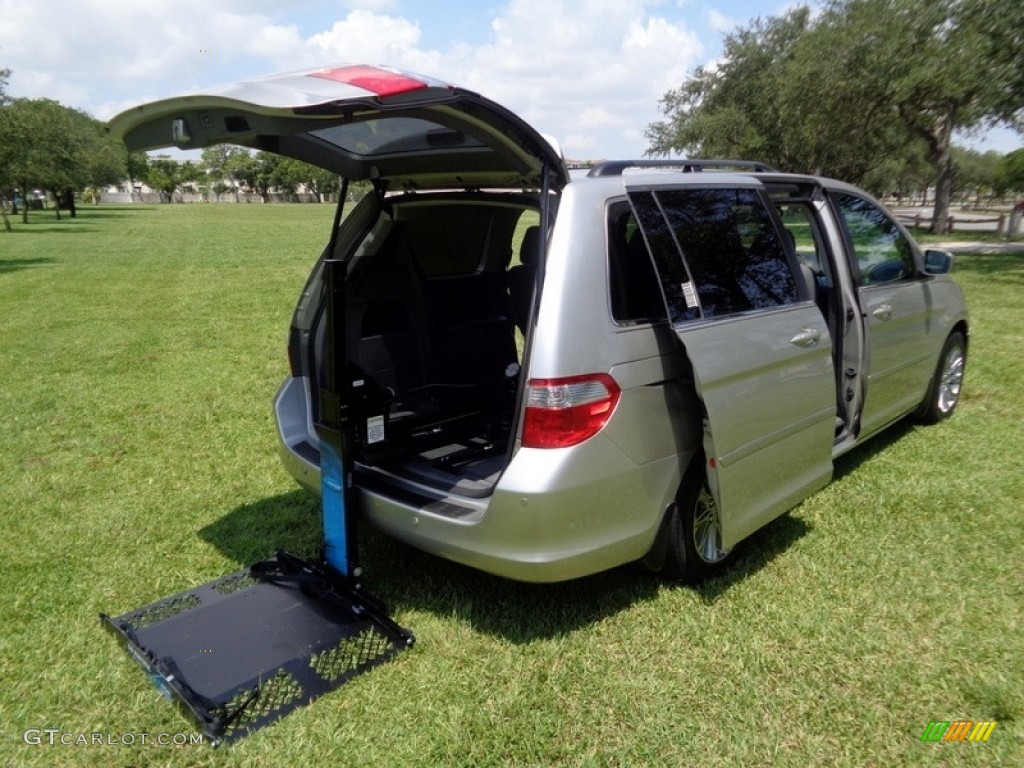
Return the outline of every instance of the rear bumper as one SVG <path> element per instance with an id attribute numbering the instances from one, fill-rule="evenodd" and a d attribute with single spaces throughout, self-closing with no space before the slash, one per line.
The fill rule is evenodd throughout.
<path id="1" fill-rule="evenodd" d="M 320 491 L 319 444 L 314 426 L 310 420 L 310 392 L 308 379 L 301 377 L 288 377 L 281 385 L 273 400 L 273 407 L 277 430 L 279 453 L 286 471 L 303 487 L 319 497 Z"/>
<path id="2" fill-rule="evenodd" d="M 653 544 L 664 511 L 680 481 L 677 456 L 639 466 L 632 462 L 606 436 L 598 435 L 578 446 L 566 449 L 518 449 L 491 496 L 479 499 L 447 495 L 427 486 L 395 478 L 375 469 L 359 468 L 356 481 L 364 516 L 389 535 L 432 554 L 507 578 L 529 582 L 558 582 L 589 575 L 642 558 Z M 319 459 L 311 429 L 305 431 L 298 413 L 309 413 L 301 399 L 307 390 L 300 379 L 288 379 L 275 400 L 281 457 L 287 471 L 304 487 L 318 496 L 320 491 Z"/>

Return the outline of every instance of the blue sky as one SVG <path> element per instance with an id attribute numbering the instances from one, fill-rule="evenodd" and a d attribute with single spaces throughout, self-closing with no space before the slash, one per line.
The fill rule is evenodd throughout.
<path id="1" fill-rule="evenodd" d="M 659 117 L 658 99 L 697 66 L 711 64 L 720 53 L 723 35 L 757 17 L 781 13 L 793 3 L 782 0 L 467 0 L 83 0 L 0 0 L 0 66 L 14 70 L 8 90 L 16 96 L 53 98 L 104 119 L 137 103 L 270 72 L 344 62 L 386 64 L 433 76 L 478 91 L 516 111 L 541 130 L 557 138 L 569 158 L 639 157 L 646 148 L 643 129 Z M 990 134 L 977 148 L 1007 152 L 1024 145 L 1021 134 L 1005 131 Z"/>

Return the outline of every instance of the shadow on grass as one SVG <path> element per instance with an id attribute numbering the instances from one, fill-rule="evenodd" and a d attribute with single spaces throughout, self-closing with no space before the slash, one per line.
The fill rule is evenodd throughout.
<path id="1" fill-rule="evenodd" d="M 155 206 L 147 206 L 135 204 L 125 204 L 125 208 L 118 208 L 100 207 L 96 208 L 83 206 L 78 208 L 78 218 L 87 220 L 96 219 L 114 219 L 129 218 L 137 211 L 150 211 L 155 210 Z"/>
<path id="2" fill-rule="evenodd" d="M 740 543 L 735 562 L 722 575 L 694 588 L 697 593 L 708 602 L 712 602 L 722 596 L 732 585 L 740 582 L 752 575 L 774 559 L 812 529 L 806 521 L 784 514 Z M 857 470 L 859 467 L 921 426 L 909 419 L 902 419 L 834 461 L 833 481 L 839 479 Z"/>
<path id="3" fill-rule="evenodd" d="M 310 557 L 317 554 L 320 544 L 320 519 L 319 502 L 304 491 L 298 489 L 291 493 L 240 506 L 199 531 L 199 537 L 210 543 L 225 556 L 244 566 L 269 558 L 278 549 L 285 549 L 301 556 Z"/>
<path id="4" fill-rule="evenodd" d="M 98 230 L 89 224 L 99 225 L 116 220 L 130 219 L 138 212 L 156 210 L 151 206 L 136 206 L 122 209 L 80 207 L 76 218 L 62 212 L 62 218 L 58 220 L 45 212 L 31 217 L 28 224 L 23 223 L 19 215 L 16 219 L 12 217 L 13 228 L 10 234 L 35 234 L 72 233 Z"/>
<path id="5" fill-rule="evenodd" d="M 661 585 L 655 576 L 628 567 L 567 583 L 538 585 L 510 581 L 424 553 L 388 537 L 365 524 L 358 525 L 358 562 L 364 565 L 364 579 L 369 593 L 391 605 L 465 620 L 480 632 L 497 635 L 516 643 L 567 633 L 615 614 L 634 603 L 652 597 Z M 301 490 L 240 507 L 199 531 L 199 535 L 228 557 L 244 566 L 266 559 L 279 547 L 306 557 L 316 557 L 321 544 L 319 502 Z"/>
<path id="6" fill-rule="evenodd" d="M 416 550 L 361 523 L 358 533 L 358 562 L 363 564 L 368 592 L 390 605 L 464 620 L 476 630 L 518 643 L 563 635 L 613 616 L 633 605 L 654 598 L 666 582 L 637 566 L 627 566 L 568 582 L 549 584 L 527 584 L 498 577 Z M 199 531 L 200 536 L 242 567 L 270 557 L 278 547 L 306 557 L 317 558 L 321 542 L 319 502 L 299 489 L 292 493 L 241 506 Z M 736 561 L 724 575 L 693 589 L 707 602 L 713 602 L 733 585 L 754 574 L 809 530 L 807 523 L 785 515 L 746 541 Z"/>
<path id="7" fill-rule="evenodd" d="M 811 530 L 811 526 L 804 520 L 784 514 L 753 534 L 738 545 L 734 560 L 722 574 L 692 588 L 705 603 L 711 604 L 721 598 L 730 588 L 752 576 L 775 559 Z"/>
<path id="8" fill-rule="evenodd" d="M 529 584 L 508 580 L 422 552 L 361 524 L 358 531 L 359 550 L 356 560 L 363 565 L 368 591 L 391 605 L 461 619 L 480 631 L 518 643 L 565 634 L 612 616 L 634 605 L 654 598 L 667 582 L 637 566 L 626 566 L 572 581 L 552 584 Z M 319 502 L 303 490 L 241 506 L 199 531 L 200 536 L 242 567 L 270 557 L 279 547 L 310 559 L 318 557 L 322 540 Z M 807 521 L 785 514 L 773 521 L 740 544 L 733 563 L 720 575 L 690 589 L 709 605 L 775 560 L 812 529 Z M 910 420 L 902 420 L 835 461 L 835 479 L 849 474 L 917 428 Z"/>
<path id="9" fill-rule="evenodd" d="M 811 526 L 804 520 L 784 514 L 741 543 L 736 562 L 722 575 L 694 588 L 708 603 L 716 600 L 733 585 L 752 575 L 774 559 L 811 530 Z M 903 419 L 834 461 L 833 481 L 841 478 L 859 469 L 863 464 L 920 427 L 910 419 Z"/>
<path id="10" fill-rule="evenodd" d="M 905 436 L 921 426 L 909 418 L 904 418 L 887 428 L 883 431 L 872 436 L 866 441 L 834 461 L 833 479 L 839 479 L 858 469 L 861 465 L 892 445 L 898 443 Z"/>
<path id="11" fill-rule="evenodd" d="M 8 234 L 13 235 L 67 234 L 96 231 L 92 228 L 87 226 L 83 226 L 76 220 L 71 221 L 51 221 L 44 223 L 31 223 L 27 225 L 18 225 Z"/>
<path id="12" fill-rule="evenodd" d="M 51 266 L 55 264 L 57 260 L 50 258 L 4 259 L 0 257 L 0 274 L 8 273 L 29 268 L 43 266 Z"/>

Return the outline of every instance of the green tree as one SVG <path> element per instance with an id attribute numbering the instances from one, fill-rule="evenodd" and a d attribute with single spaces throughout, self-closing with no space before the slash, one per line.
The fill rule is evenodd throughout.
<path id="1" fill-rule="evenodd" d="M 227 192 L 233 193 L 237 203 L 239 199 L 239 183 L 241 179 L 241 175 L 250 157 L 249 151 L 243 147 L 227 144 L 218 144 L 203 149 L 201 154 L 202 164 L 206 174 L 216 189 L 221 189 L 216 193 L 218 201 L 220 194 Z"/>
<path id="2" fill-rule="evenodd" d="M 285 196 L 290 201 L 295 201 L 298 188 L 304 183 L 307 174 L 304 168 L 306 164 L 294 159 L 286 157 L 281 157 L 275 167 L 271 175 L 272 186 Z"/>
<path id="3" fill-rule="evenodd" d="M 103 135 L 101 124 L 85 113 L 46 99 L 15 99 L 0 107 L 0 187 L 14 198 L 16 189 L 26 199 L 33 189 L 42 189 L 51 193 L 56 201 L 55 214 L 59 220 L 62 206 L 75 215 L 74 200 L 75 191 L 90 185 L 100 186 L 120 181 L 124 173 L 121 151 L 113 141 Z M 23 222 L 28 222 L 29 206 L 22 206 Z"/>
<path id="4" fill-rule="evenodd" d="M 953 132 L 996 122 L 1020 124 L 1024 94 L 1024 54 L 1017 1 L 1005 0 L 832 0 L 821 15 L 813 19 L 806 8 L 798 8 L 781 17 L 755 21 L 751 27 L 727 36 L 722 62 L 714 69 L 698 69 L 688 81 L 662 98 L 662 109 L 668 119 L 649 126 L 650 154 L 691 151 L 703 155 L 755 156 L 783 169 L 834 175 L 858 184 L 884 161 L 924 153 L 933 170 L 936 200 L 932 229 L 945 226 L 956 170 L 952 147 Z M 993 44 L 993 38 L 1010 47 L 1009 52 Z"/>
<path id="5" fill-rule="evenodd" d="M 238 170 L 239 177 L 249 187 L 259 193 L 264 203 L 269 202 L 271 189 L 276 189 L 290 198 L 294 196 L 300 185 L 304 185 L 322 203 L 324 196 L 337 193 L 339 175 L 316 166 L 268 152 L 257 152 Z"/>
<path id="6" fill-rule="evenodd" d="M 723 59 L 713 68 L 698 68 L 680 88 L 668 92 L 662 100 L 662 110 L 669 119 L 648 126 L 649 154 L 664 155 L 674 152 L 713 157 L 742 157 L 762 160 L 782 170 L 831 175 L 859 184 L 878 163 L 880 157 L 893 153 L 892 146 L 905 147 L 910 139 L 883 96 L 850 76 L 848 70 L 829 71 L 817 46 L 830 46 L 831 42 L 820 42 L 811 32 L 822 33 L 807 7 L 798 7 L 781 16 L 754 20 L 749 27 L 725 36 Z M 841 99 L 830 98 L 836 90 L 844 91 Z"/>
<path id="7" fill-rule="evenodd" d="M 994 191 L 1001 155 L 996 151 L 983 152 L 953 146 L 953 155 L 956 171 L 953 182 L 953 196 L 967 203 L 973 194 L 974 205 L 982 205 L 982 197 L 989 197 Z"/>
<path id="8" fill-rule="evenodd" d="M 150 159 L 147 180 L 150 186 L 160 193 L 162 201 L 166 203 L 173 203 L 173 196 L 180 189 L 197 180 L 199 170 L 188 161 L 181 163 L 166 155 L 159 155 Z"/>
<path id="9" fill-rule="evenodd" d="M 122 145 L 105 134 L 102 123 L 87 116 L 79 128 L 83 134 L 83 145 L 78 160 L 78 165 L 71 184 L 64 189 L 63 194 L 73 216 L 75 215 L 74 200 L 74 191 L 92 187 L 94 199 L 98 199 L 99 195 L 98 190 L 103 187 L 120 184 L 126 176 L 126 154 Z"/>
<path id="10" fill-rule="evenodd" d="M 48 99 L 15 99 L 0 108 L 0 145 L 3 149 L 2 165 L 5 169 L 5 183 L 12 191 L 26 199 L 33 189 L 58 190 L 62 191 L 80 179 L 80 164 L 86 138 L 82 131 L 78 113 Z M 22 206 L 23 223 L 28 223 L 29 206 Z M 56 216 L 60 217 L 58 206 Z"/>
<path id="11" fill-rule="evenodd" d="M 316 166 L 303 163 L 305 173 L 303 183 L 315 197 L 318 202 L 324 202 L 326 196 L 337 193 L 339 186 L 339 178 L 338 174 Z"/>
<path id="12" fill-rule="evenodd" d="M 777 18 L 757 19 L 746 29 L 740 29 L 724 38 L 722 58 L 716 67 L 698 67 L 681 86 L 666 93 L 661 102 L 662 110 L 670 119 L 649 125 L 647 133 L 650 144 L 648 154 L 663 155 L 678 153 L 712 157 L 756 157 L 784 169 L 819 166 L 820 162 L 806 156 L 789 138 L 790 131 L 782 105 L 784 85 L 792 75 L 791 52 L 794 44 L 806 31 L 810 23 L 810 11 L 803 6 Z"/>
<path id="13" fill-rule="evenodd" d="M 830 67 L 850 62 L 849 53 L 868 45 L 871 53 L 854 72 L 875 91 L 886 96 L 908 131 L 924 142 L 927 157 L 934 169 L 935 201 L 932 231 L 945 230 L 958 169 L 952 143 L 956 131 L 1011 118 L 1013 110 L 1008 107 L 1007 95 L 1017 89 L 1003 53 L 993 48 L 989 37 L 995 29 L 1005 25 L 1019 26 L 1019 4 L 1004 0 L 836 0 L 822 19 L 822 28 L 839 32 L 830 36 L 831 49 Z"/>
<path id="14" fill-rule="evenodd" d="M 149 159 L 145 152 L 130 152 L 122 146 L 125 175 L 129 182 L 130 201 L 134 201 L 135 197 L 135 192 L 138 182 L 147 178 L 149 166 Z"/>
<path id="15" fill-rule="evenodd" d="M 909 151 L 904 155 L 898 155 L 882 158 L 858 181 L 865 188 L 880 197 L 893 196 L 899 201 L 928 189 L 933 179 L 932 169 L 925 159 L 922 151 Z"/>
<path id="16" fill-rule="evenodd" d="M 281 159 L 279 155 L 269 152 L 257 151 L 254 155 L 249 155 L 247 160 L 239 163 L 237 173 L 239 178 L 245 185 L 259 194 L 264 203 L 268 202 L 270 189 L 273 185 L 273 173 Z"/>
<path id="17" fill-rule="evenodd" d="M 997 166 L 994 183 L 997 194 L 1004 195 L 1010 193 L 1024 193 L 1024 147 L 1002 157 Z"/>
<path id="18" fill-rule="evenodd" d="M 7 164 L 9 160 L 6 155 L 4 144 L 5 137 L 0 133 L 0 216 L 2 218 L 5 231 L 9 232 L 13 229 L 8 216 L 6 202 L 6 196 L 7 192 L 5 188 L 4 175 L 7 170 Z M 10 75 L 10 69 L 0 69 L 0 107 L 7 103 L 8 99 L 6 89 Z M 0 121 L 0 131 L 3 131 L 2 125 L 2 121 Z"/>

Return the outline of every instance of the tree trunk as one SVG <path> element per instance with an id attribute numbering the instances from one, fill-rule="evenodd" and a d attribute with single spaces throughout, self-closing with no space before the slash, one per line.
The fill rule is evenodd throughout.
<path id="1" fill-rule="evenodd" d="M 956 169 L 950 143 L 947 139 L 945 142 L 941 143 L 933 159 L 937 171 L 934 212 L 930 232 L 944 234 L 948 232 L 949 228 L 948 224 L 953 185 Z"/>
<path id="2" fill-rule="evenodd" d="M 945 233 L 948 229 L 949 212 L 956 168 L 952 152 L 953 129 L 956 124 L 957 105 L 951 104 L 946 112 L 939 115 L 930 126 L 923 126 L 911 120 L 907 122 L 926 142 L 928 159 L 935 170 L 935 188 L 933 217 L 929 230 L 930 234 Z"/>

